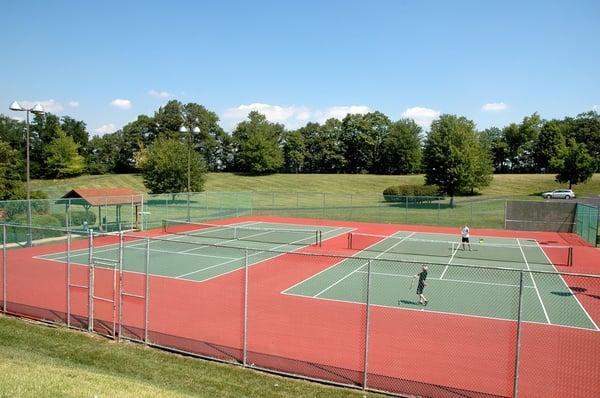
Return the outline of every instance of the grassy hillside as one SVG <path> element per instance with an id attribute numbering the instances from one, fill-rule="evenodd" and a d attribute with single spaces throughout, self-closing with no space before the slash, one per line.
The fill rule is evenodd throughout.
<path id="1" fill-rule="evenodd" d="M 349 193 L 381 193 L 387 186 L 402 184 L 423 184 L 423 175 L 401 176 L 337 174 L 276 174 L 264 176 L 247 176 L 230 173 L 209 173 L 205 187 L 207 191 L 213 191 L 314 192 Z M 119 187 L 130 187 L 141 192 L 146 192 L 141 176 L 134 174 L 116 174 L 96 176 L 82 176 L 74 178 L 61 180 L 36 180 L 32 182 L 33 189 L 38 189 L 46 192 L 52 197 L 59 197 L 71 189 L 87 187 L 92 188 Z M 525 196 L 534 195 L 546 190 L 550 190 L 565 186 L 554 181 L 554 175 L 544 174 L 506 174 L 504 175 L 495 175 L 492 184 L 481 192 L 485 196 Z M 588 183 L 575 186 L 574 189 L 579 196 L 594 196 L 600 194 L 600 174 L 596 174 Z"/>
<path id="2" fill-rule="evenodd" d="M 283 378 L 234 366 L 185 357 L 130 343 L 118 343 L 90 334 L 32 324 L 0 315 L 0 397 L 45 397 L 68 396 L 91 397 L 295 397 L 303 396 L 320 397 L 349 397 L 380 396 L 347 389 L 336 388 L 308 382 Z"/>

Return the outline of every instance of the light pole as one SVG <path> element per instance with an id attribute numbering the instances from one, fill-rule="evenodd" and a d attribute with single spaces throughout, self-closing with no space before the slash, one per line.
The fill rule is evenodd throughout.
<path id="1" fill-rule="evenodd" d="M 30 172 L 30 112 L 39 115 L 43 115 L 45 112 L 43 106 L 39 103 L 30 108 L 22 107 L 16 100 L 10 105 L 9 109 L 13 111 L 22 111 L 26 112 L 26 187 L 27 195 L 28 213 L 27 211 L 29 229 L 28 238 L 28 246 L 32 246 L 32 235 L 31 226 L 32 222 L 31 199 Z"/>
<path id="2" fill-rule="evenodd" d="M 199 133 L 200 129 L 197 126 L 191 129 L 189 129 L 183 125 L 182 125 L 179 130 L 182 133 L 187 133 L 188 143 L 188 148 L 187 171 L 187 219 L 188 223 L 191 220 L 190 215 L 190 203 L 191 181 L 191 162 L 192 140 L 192 133 Z"/>

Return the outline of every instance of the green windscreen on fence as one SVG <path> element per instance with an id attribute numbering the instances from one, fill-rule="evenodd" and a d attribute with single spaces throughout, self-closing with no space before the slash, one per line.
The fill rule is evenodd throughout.
<path id="1" fill-rule="evenodd" d="M 594 206 L 578 203 L 576 209 L 576 233 L 585 240 L 595 246 L 597 241 L 598 225 L 598 208 Z"/>

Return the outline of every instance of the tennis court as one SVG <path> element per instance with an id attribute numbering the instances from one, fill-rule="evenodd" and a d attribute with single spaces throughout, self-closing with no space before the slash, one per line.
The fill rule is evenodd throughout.
<path id="1" fill-rule="evenodd" d="M 375 390 L 434 397 L 509 397 L 517 390 L 525 396 L 562 396 L 580 388 L 579 397 L 597 389 L 598 321 L 600 317 L 600 277 L 577 274 L 585 264 L 598 263 L 596 249 L 577 248 L 577 252 L 558 234 L 511 231 L 478 230 L 471 239 L 471 247 L 460 247 L 458 230 L 390 225 L 266 216 L 251 216 L 204 223 L 164 220 L 161 229 L 117 234 L 77 235 L 46 240 L 33 247 L 10 246 L 4 249 L 3 310 L 39 319 L 46 319 L 117 338 L 125 338 L 186 353 L 262 369 Z M 429 301 L 427 306 L 418 305 L 413 277 L 424 263 L 430 266 L 425 293 Z M 20 227 L 14 234 L 21 237 L 27 230 Z"/>
<path id="2" fill-rule="evenodd" d="M 169 220 L 163 220 L 163 235 L 153 238 L 149 243 L 149 251 L 151 259 L 148 272 L 153 275 L 197 281 L 205 281 L 245 267 L 245 249 L 249 249 L 248 265 L 252 265 L 277 256 L 282 252 L 292 252 L 308 246 L 319 246 L 322 240 L 346 233 L 350 228 L 314 227 L 305 225 L 257 222 L 218 225 Z M 124 271 L 145 273 L 146 240 L 131 238 L 124 245 L 122 262 Z M 119 260 L 119 244 L 105 245 L 94 251 L 95 264 L 100 267 L 113 267 Z M 88 265 L 90 254 L 88 248 L 70 252 L 71 264 Z M 37 257 L 37 258 L 67 263 L 67 253 L 59 252 Z"/>
<path id="3" fill-rule="evenodd" d="M 537 272 L 523 274 L 523 307 L 522 319 L 526 321 L 599 330 L 594 322 L 560 275 L 537 273 L 542 272 L 557 272 L 550 258 L 554 258 L 556 262 L 567 264 L 571 256 L 568 246 L 547 246 L 543 248 L 536 240 L 498 238 L 472 239 L 472 245 L 462 246 L 453 235 L 409 232 L 399 232 L 390 237 L 361 234 L 349 234 L 350 245 L 358 250 L 355 256 L 371 259 L 370 270 L 371 277 L 370 302 L 373 305 L 501 319 L 516 319 L 514 298 L 519 296 L 520 274 L 513 270 L 528 270 Z M 367 298 L 365 288 L 369 271 L 369 260 L 359 261 L 347 259 L 285 290 L 285 294 L 328 300 L 334 300 L 357 303 L 366 303 Z M 417 302 L 413 276 L 421 271 L 421 264 L 427 264 L 429 269 L 425 294 L 430 301 L 425 308 Z M 493 271 L 484 267 L 496 267 Z"/>

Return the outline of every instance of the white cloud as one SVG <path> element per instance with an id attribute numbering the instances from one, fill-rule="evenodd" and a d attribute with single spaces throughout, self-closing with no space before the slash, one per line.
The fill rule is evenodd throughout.
<path id="1" fill-rule="evenodd" d="M 34 101 L 27 101 L 27 100 L 18 102 L 23 106 L 27 108 L 31 108 L 37 104 L 43 105 L 44 111 L 54 113 L 62 111 L 64 108 L 62 104 L 58 102 L 53 99 L 48 100 Z"/>
<path id="2" fill-rule="evenodd" d="M 123 109 L 130 109 L 132 106 L 132 104 L 130 100 L 126 99 L 121 99 L 117 98 L 110 103 L 111 106 L 117 107 Z"/>
<path id="3" fill-rule="evenodd" d="M 234 128 L 236 124 L 246 119 L 247 115 L 252 111 L 257 111 L 265 115 L 268 120 L 272 122 L 284 124 L 288 128 L 297 128 L 302 126 L 311 121 L 315 121 L 321 123 L 330 118 L 336 118 L 341 119 L 350 113 L 365 113 L 369 112 L 369 107 L 365 106 L 336 106 L 323 109 L 319 109 L 313 110 L 305 106 L 282 106 L 259 103 L 243 104 L 237 107 L 226 109 L 223 115 L 223 120 L 227 128 Z"/>
<path id="4" fill-rule="evenodd" d="M 497 102 L 493 103 L 487 103 L 482 106 L 482 110 L 488 112 L 501 112 L 506 110 L 510 107 L 508 105 L 502 102 Z"/>
<path id="5" fill-rule="evenodd" d="M 440 116 L 441 112 L 433 109 L 422 107 L 411 107 L 402 112 L 402 117 L 412 119 L 415 123 L 424 128 L 429 128 L 433 120 L 434 120 Z"/>
<path id="6" fill-rule="evenodd" d="M 66 104 L 70 107 L 73 108 L 78 108 L 80 105 L 81 104 L 77 101 L 70 101 Z"/>
<path id="7" fill-rule="evenodd" d="M 353 105 L 351 106 L 334 106 L 321 111 L 319 110 L 315 111 L 314 113 L 317 118 L 317 121 L 321 123 L 331 118 L 342 119 L 348 114 L 364 114 L 369 112 L 371 109 L 367 106 L 357 106 Z"/>
<path id="8" fill-rule="evenodd" d="M 116 128 L 114 124 L 113 123 L 109 123 L 109 124 L 102 125 L 101 127 L 95 129 L 94 131 L 97 135 L 101 135 L 108 134 L 112 133 L 116 131 Z"/>
<path id="9" fill-rule="evenodd" d="M 156 98 L 163 98 L 161 99 L 168 98 L 176 96 L 175 95 L 166 91 L 162 91 L 150 90 L 148 91 L 148 95 L 149 95 Z"/>
<path id="10" fill-rule="evenodd" d="M 594 105 L 593 107 L 592 105 L 592 110 L 598 112 L 600 112 L 600 105 Z"/>
<path id="11" fill-rule="evenodd" d="M 21 122 L 25 121 L 25 118 L 22 117 L 12 116 L 11 119 L 16 121 Z"/>

